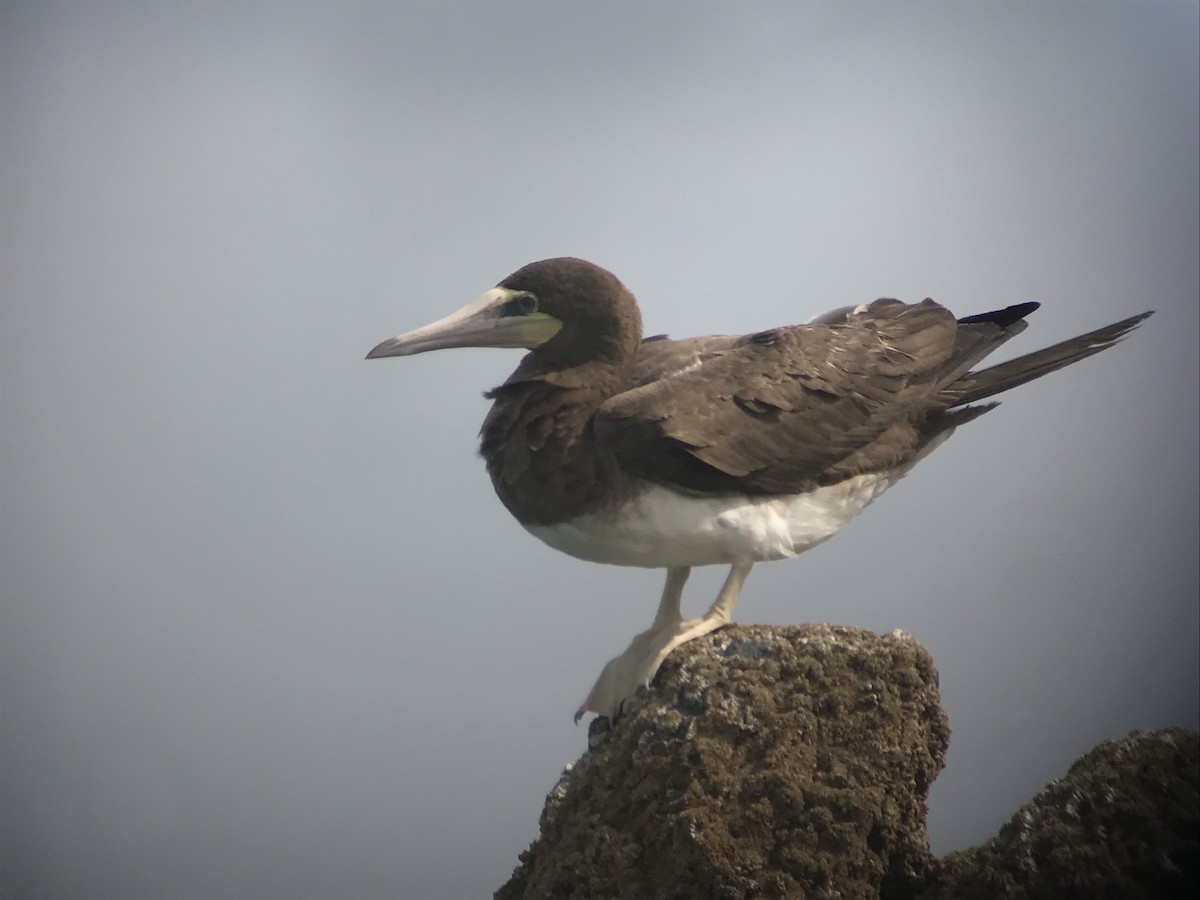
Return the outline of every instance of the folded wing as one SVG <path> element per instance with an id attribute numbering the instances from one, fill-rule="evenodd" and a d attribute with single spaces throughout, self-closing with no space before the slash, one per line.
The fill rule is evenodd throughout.
<path id="1" fill-rule="evenodd" d="M 623 469 L 650 480 L 688 492 L 765 494 L 799 492 L 867 471 L 893 467 L 914 456 L 937 428 L 933 423 L 950 404 L 943 391 L 966 373 L 972 365 L 1025 327 L 1022 317 L 1037 306 L 1028 304 L 958 322 L 949 311 L 930 300 L 911 305 L 887 298 L 804 325 L 782 328 L 745 336 L 645 341 L 638 364 L 637 386 L 605 402 L 593 420 L 599 443 L 615 455 Z"/>

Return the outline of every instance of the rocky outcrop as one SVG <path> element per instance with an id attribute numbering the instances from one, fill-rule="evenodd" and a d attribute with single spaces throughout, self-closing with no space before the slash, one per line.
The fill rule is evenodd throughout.
<path id="1" fill-rule="evenodd" d="M 1066 776 L 1051 783 L 1018 811 L 996 837 L 970 850 L 947 855 L 923 900 L 1050 898 L 1057 900 L 1136 900 L 1196 897 L 1200 883 L 1200 738 L 1182 728 L 1133 733 L 1120 740 L 1103 742 L 1072 765 Z"/>
<path id="2" fill-rule="evenodd" d="M 541 820 L 541 833 L 497 898 L 766 898 L 908 896 L 929 878 L 933 864 L 924 827 L 926 792 L 943 763 L 949 732 L 937 689 L 937 674 L 926 651 L 907 634 L 878 635 L 849 627 L 802 626 L 793 628 L 731 627 L 687 644 L 668 658 L 650 691 L 639 695 L 611 731 L 606 720 L 593 722 L 590 750 L 565 774 L 549 796 Z"/>
<path id="3" fill-rule="evenodd" d="M 784 628 L 730 626 L 675 650 L 649 689 L 638 694 L 615 725 L 602 718 L 592 722 L 588 750 L 562 777 L 546 800 L 539 837 L 524 854 L 510 880 L 494 895 L 501 900 L 686 900 L 754 898 L 921 898 L 1137 898 L 1193 896 L 1197 880 L 1200 777 L 1197 735 L 1179 729 L 1137 734 L 1098 746 L 1025 806 L 997 836 L 979 847 L 937 860 L 930 855 L 925 828 L 926 796 L 945 756 L 950 733 L 938 696 L 936 671 L 926 651 L 907 633 L 880 635 L 852 628 L 813 625 Z"/>

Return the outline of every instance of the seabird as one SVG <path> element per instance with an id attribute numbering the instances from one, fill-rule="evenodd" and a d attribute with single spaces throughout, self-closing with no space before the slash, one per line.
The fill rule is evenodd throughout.
<path id="1" fill-rule="evenodd" d="M 671 649 L 729 623 L 740 591 L 754 563 L 794 556 L 826 540 L 964 424 L 997 405 L 986 399 L 1111 347 L 1152 313 L 1144 313 L 979 371 L 971 368 L 1023 329 L 1038 304 L 1030 302 L 959 319 L 929 298 L 915 305 L 888 298 L 827 313 L 809 323 L 744 335 L 668 340 L 664 335 L 644 339 L 635 296 L 609 271 L 579 258 L 554 258 L 528 264 L 458 311 L 434 323 L 381 342 L 367 356 L 368 360 L 456 347 L 524 348 L 529 351 L 504 383 L 484 395 L 493 401 L 482 427 L 480 451 L 500 500 L 526 529 L 556 550 L 593 562 L 667 569 L 666 582 L 653 623 L 605 667 L 575 718 L 589 711 L 612 717 L 640 685 L 647 685 Z M 682 592 L 692 566 L 729 565 L 729 574 L 714 603 L 700 619 L 681 617 Z"/>

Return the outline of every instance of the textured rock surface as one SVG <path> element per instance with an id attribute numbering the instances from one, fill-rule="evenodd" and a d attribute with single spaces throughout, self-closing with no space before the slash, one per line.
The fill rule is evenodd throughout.
<path id="1" fill-rule="evenodd" d="M 547 799 L 539 835 L 496 898 L 701 898 L 910 897 L 929 879 L 933 865 L 925 830 L 925 801 L 930 783 L 942 767 L 949 734 L 931 658 L 913 638 L 900 632 L 882 636 L 852 628 L 821 626 L 727 628 L 678 649 L 665 663 L 650 692 L 641 692 L 611 731 L 606 720 L 593 722 L 589 750 L 563 777 Z"/>
<path id="2" fill-rule="evenodd" d="M 1196 734 L 1179 728 L 1133 733 L 1118 741 L 1105 741 L 1076 762 L 1064 777 L 1051 783 L 1013 816 L 996 837 L 973 849 L 948 855 L 930 889 L 920 896 L 929 900 L 960 898 L 1042 898 L 1060 900 L 1130 900 L 1196 897 L 1200 871 L 1200 741 Z"/>

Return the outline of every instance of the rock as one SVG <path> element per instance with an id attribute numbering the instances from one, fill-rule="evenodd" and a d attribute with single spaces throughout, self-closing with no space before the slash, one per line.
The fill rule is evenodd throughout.
<path id="1" fill-rule="evenodd" d="M 544 805 L 540 836 L 523 855 L 513 877 L 494 895 L 501 900 L 772 898 L 912 898 L 916 900 L 1084 900 L 1192 897 L 1200 880 L 1200 736 L 1179 728 L 1137 733 L 1096 747 L 1018 811 L 997 836 L 975 848 L 932 860 L 925 831 L 925 802 L 930 784 L 943 764 L 949 732 L 937 693 L 937 674 L 927 653 L 907 634 L 877 635 L 850 627 L 804 626 L 791 628 L 729 627 L 673 652 L 648 692 L 640 692 L 615 725 L 602 718 L 591 723 L 588 752 L 565 772 Z"/>
<path id="2" fill-rule="evenodd" d="M 1149 732 L 1134 732 L 1120 740 L 1103 742 L 1072 765 L 1066 776 L 1049 784 L 1015 814 L 998 835 L 976 848 L 948 855 L 922 898 L 933 900 L 960 898 L 1053 898 L 1057 900 L 1135 900 L 1195 897 L 1200 883 L 1200 737 L 1184 729 L 1172 728 Z"/>
<path id="3" fill-rule="evenodd" d="M 670 655 L 649 691 L 640 691 L 614 726 L 602 718 L 592 723 L 588 751 L 564 774 L 545 802 L 540 833 L 496 898 L 695 900 L 699 898 L 912 897 L 935 872 L 924 825 L 929 785 L 943 765 L 950 732 L 937 690 L 937 674 L 928 653 L 907 633 L 880 635 L 853 628 L 810 625 L 786 628 L 731 626 L 683 646 Z"/>

